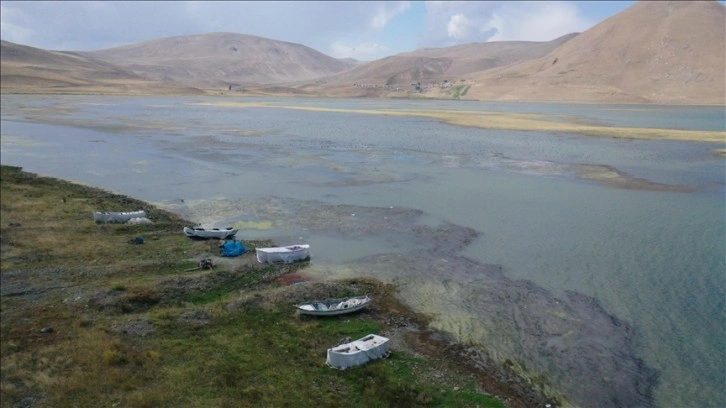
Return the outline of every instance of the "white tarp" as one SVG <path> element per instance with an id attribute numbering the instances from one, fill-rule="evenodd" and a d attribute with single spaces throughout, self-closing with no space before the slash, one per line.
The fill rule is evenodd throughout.
<path id="1" fill-rule="evenodd" d="M 291 246 L 280 247 L 260 248 L 255 249 L 258 262 L 263 263 L 275 264 L 276 263 L 290 263 L 310 258 L 309 245 L 293 245 Z"/>
<path id="2" fill-rule="evenodd" d="M 331 367 L 339 369 L 344 369 L 361 365 L 366 363 L 371 360 L 383 358 L 389 356 L 389 339 L 375 334 L 371 334 L 360 339 L 331 348 L 327 350 L 327 357 L 326 364 Z"/>

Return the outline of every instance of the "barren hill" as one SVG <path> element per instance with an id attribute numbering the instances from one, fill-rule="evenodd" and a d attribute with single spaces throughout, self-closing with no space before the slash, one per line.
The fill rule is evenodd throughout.
<path id="1" fill-rule="evenodd" d="M 474 75 L 475 82 L 467 95 L 473 98 L 490 99 L 516 99 L 670 103 L 704 103 L 725 104 L 726 90 L 724 80 L 726 73 L 726 8 L 716 1 L 670 2 L 658 2 L 642 1 L 595 26 L 543 57 L 506 67 L 480 72 Z"/>
<path id="2" fill-rule="evenodd" d="M 332 58 L 306 46 L 242 34 L 220 33 L 164 38 L 126 46 L 91 52 L 69 52 L 47 51 L 2 41 L 2 92 L 127 93 L 201 93 L 200 88 L 217 93 L 226 93 L 228 87 L 238 94 L 306 95 L 340 97 L 427 97 L 468 99 L 708 104 L 726 104 L 726 8 L 717 1 L 666 2 L 643 1 L 579 34 L 572 34 L 547 42 L 499 42 L 467 44 L 444 48 L 422 49 L 366 63 Z"/>
<path id="3" fill-rule="evenodd" d="M 453 80 L 471 73 L 541 57 L 578 34 L 571 34 L 548 42 L 507 41 L 484 43 L 473 43 L 441 48 L 420 49 L 412 52 L 403 53 L 361 65 L 349 71 L 334 77 L 336 81 L 345 82 L 353 81 L 391 85 L 407 85 L 411 82 L 424 81 L 440 81 L 446 79 Z"/>
<path id="4" fill-rule="evenodd" d="M 216 87 L 234 85 L 278 83 L 282 81 L 313 79 L 338 73 L 353 66 L 354 62 L 335 59 L 303 45 L 263 38 L 250 35 L 227 33 L 210 33 L 201 35 L 169 37 L 126 46 L 91 52 L 86 54 L 122 67 L 144 77 L 159 80 Z"/>
<path id="5" fill-rule="evenodd" d="M 1 40 L 0 45 L 1 66 L 0 73 L 0 87 L 4 93 L 123 93 L 127 94 L 142 93 L 201 93 L 201 91 L 172 84 L 160 84 L 155 81 L 149 81 L 129 71 L 81 53 L 54 51 L 48 51 Z"/>
<path id="6" fill-rule="evenodd" d="M 318 87 L 317 92 L 329 95 L 362 96 L 377 94 L 381 95 L 391 91 L 398 93 L 413 90 L 412 85 L 419 84 L 440 83 L 444 81 L 451 83 L 466 78 L 475 72 L 505 66 L 543 56 L 578 34 L 574 33 L 546 42 L 508 41 L 484 43 L 473 43 L 441 48 L 421 49 L 362 64 L 342 73 L 325 78 L 325 83 L 319 87 L 308 86 L 303 88 L 311 91 Z"/>

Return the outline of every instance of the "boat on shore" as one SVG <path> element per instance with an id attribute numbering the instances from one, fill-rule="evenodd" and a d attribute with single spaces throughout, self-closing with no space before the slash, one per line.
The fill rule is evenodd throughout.
<path id="1" fill-rule="evenodd" d="M 256 255 L 258 262 L 263 263 L 275 264 L 280 263 L 291 263 L 304 260 L 310 258 L 309 245 L 305 244 L 297 245 L 279 247 L 257 248 L 256 251 Z"/>
<path id="2" fill-rule="evenodd" d="M 371 360 L 379 359 L 387 357 L 390 353 L 389 348 L 389 338 L 371 334 L 357 340 L 341 344 L 327 350 L 327 355 L 326 364 L 332 368 L 345 369 L 365 364 Z"/>
<path id="3" fill-rule="evenodd" d="M 315 316 L 332 316 L 346 314 L 355 312 L 367 307 L 370 303 L 371 299 L 368 295 L 355 297 L 336 299 L 320 300 L 312 301 L 296 305 L 296 309 L 299 314 Z"/>
<path id="4" fill-rule="evenodd" d="M 103 212 L 97 211 L 93 212 L 93 216 L 96 223 L 126 223 L 135 218 L 146 218 L 147 216 L 144 210 L 137 210 L 139 211 L 121 212 Z"/>
<path id="5" fill-rule="evenodd" d="M 183 231 L 189 238 L 196 239 L 230 239 L 234 237 L 238 231 L 238 229 L 234 229 L 231 227 L 224 229 L 212 228 L 214 229 L 194 228 L 184 227 Z"/>

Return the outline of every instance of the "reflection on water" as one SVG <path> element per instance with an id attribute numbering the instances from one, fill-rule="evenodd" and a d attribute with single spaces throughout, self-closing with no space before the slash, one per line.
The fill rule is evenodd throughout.
<path id="1" fill-rule="evenodd" d="M 280 243 L 310 243 L 313 257 L 309 274 L 320 277 L 370 276 L 398 284 L 405 302 L 435 317 L 434 325 L 480 345 L 497 358 L 511 360 L 530 375 L 544 374 L 554 388 L 584 406 L 649 405 L 650 388 L 659 378 L 654 397 L 661 406 L 724 406 L 723 310 L 726 231 L 724 216 L 724 160 L 711 154 L 712 144 L 601 139 L 570 134 L 487 130 L 451 126 L 421 117 L 393 117 L 324 112 L 303 112 L 271 108 L 233 109 L 201 105 L 205 98 L 3 97 L 1 162 L 102 187 L 158 203 L 206 227 L 239 226 L 241 239 L 271 238 Z M 405 108 L 501 111 L 575 116 L 585 123 L 723 130 L 723 109 L 551 104 L 504 104 L 445 101 L 393 101 L 264 99 L 268 102 L 354 109 Z"/>

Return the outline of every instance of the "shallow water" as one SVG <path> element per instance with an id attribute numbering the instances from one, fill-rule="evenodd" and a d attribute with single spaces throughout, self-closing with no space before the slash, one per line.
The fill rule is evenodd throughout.
<path id="1" fill-rule="evenodd" d="M 312 255 L 310 274 L 322 277 L 369 276 L 400 284 L 403 298 L 415 309 L 436 315 L 435 325 L 483 346 L 493 355 L 521 363 L 532 376 L 541 371 L 552 377 L 553 388 L 562 390 L 574 401 L 585 406 L 647 405 L 635 383 L 652 381 L 651 370 L 660 373 L 654 396 L 658 406 L 725 406 L 724 306 L 726 259 L 725 160 L 712 154 L 713 144 L 592 138 L 569 134 L 488 130 L 450 126 L 427 118 L 374 116 L 351 113 L 293 111 L 271 107 L 224 108 L 197 104 L 211 99 L 198 98 L 47 97 L 3 95 L 1 163 L 23 166 L 26 170 L 79 181 L 157 203 L 209 227 L 239 225 L 242 239 L 271 238 L 281 243 L 310 242 Z M 276 104 L 357 109 L 452 109 L 536 113 L 593 124 L 724 131 L 724 108 L 500 103 L 446 101 L 344 100 L 239 98 Z M 581 177 L 583 166 L 616 170 L 624 182 L 617 185 Z"/>

